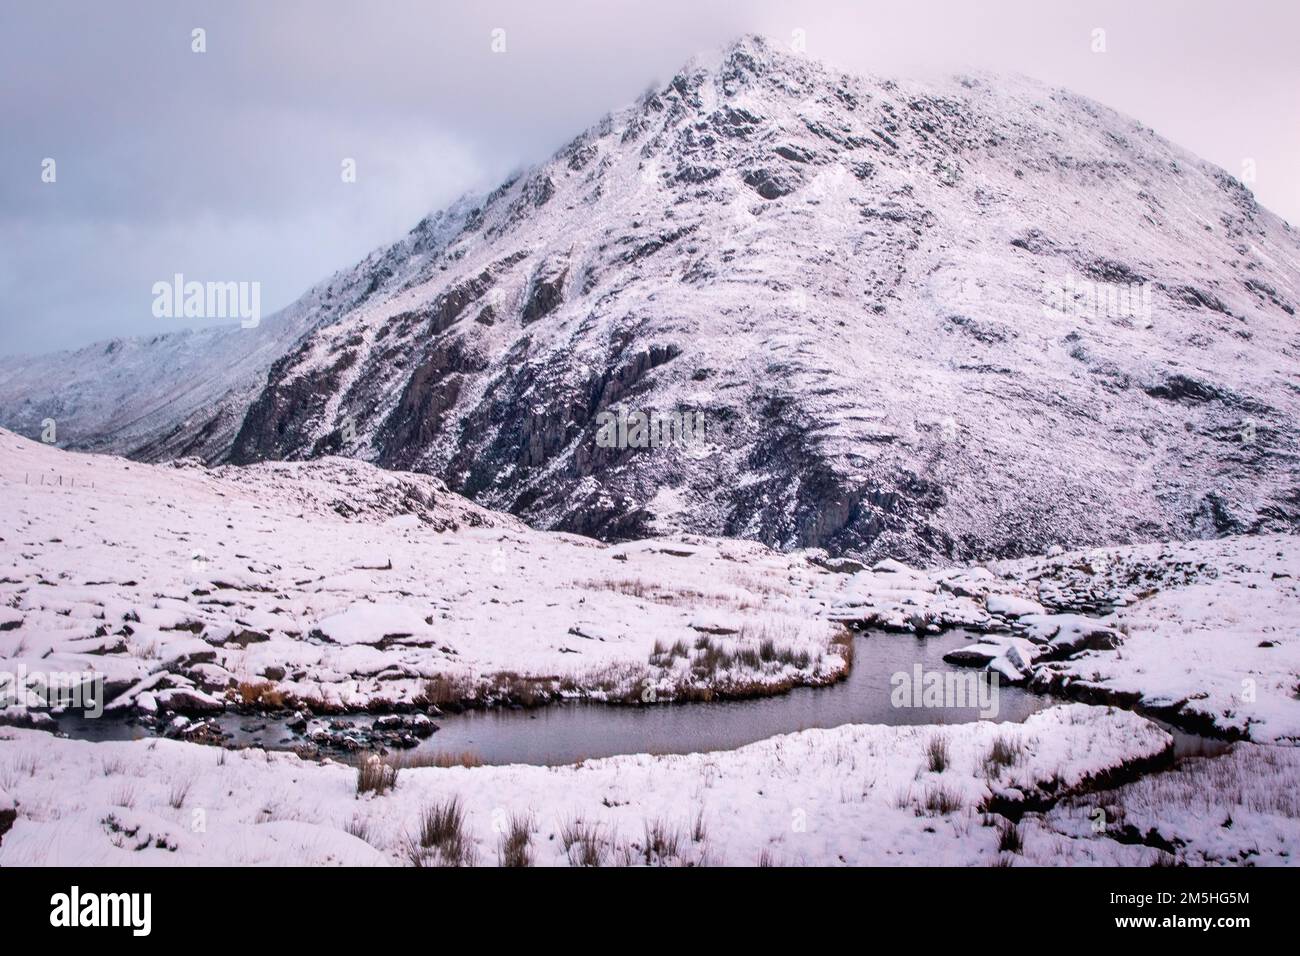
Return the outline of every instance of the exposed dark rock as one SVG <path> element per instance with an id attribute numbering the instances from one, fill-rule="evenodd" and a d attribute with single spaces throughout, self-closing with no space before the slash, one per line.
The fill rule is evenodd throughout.
<path id="1" fill-rule="evenodd" d="M 1200 403 L 1223 399 L 1223 391 L 1211 384 L 1179 373 L 1166 378 L 1163 382 L 1146 387 L 1144 391 L 1153 397 L 1180 402 Z"/>
<path id="2" fill-rule="evenodd" d="M 1216 493 L 1209 493 L 1202 500 L 1199 506 L 1191 518 L 1192 527 L 1204 537 L 1213 537 L 1239 533 L 1246 530 L 1240 520 L 1234 516 L 1227 502 Z"/>
<path id="3" fill-rule="evenodd" d="M 1083 272 L 1091 279 L 1101 282 L 1120 284 L 1138 284 L 1146 281 L 1145 277 L 1124 263 L 1112 260 L 1102 259 L 1097 259 L 1083 266 Z"/>
<path id="4" fill-rule="evenodd" d="M 1229 316 L 1233 315 L 1231 311 L 1216 295 L 1192 286 L 1184 286 L 1175 291 L 1183 301 L 1192 305 L 1217 312 Z"/>
<path id="5" fill-rule="evenodd" d="M 562 259 L 552 259 L 541 264 L 532 279 L 521 318 L 524 326 L 536 321 L 556 310 L 562 302 L 564 283 L 568 273 L 568 262 Z"/>
<path id="6" fill-rule="evenodd" d="M 236 464 L 245 464 L 264 459 L 276 460 L 292 456 L 296 450 L 312 447 L 309 426 L 322 415 L 330 393 L 337 389 L 340 370 L 337 365 L 310 377 L 290 377 L 286 373 L 304 353 L 299 352 L 280 360 L 273 366 L 267 386 L 250 407 L 235 438 L 229 459 Z"/>
<path id="7" fill-rule="evenodd" d="M 1030 229 L 1024 235 L 1011 239 L 1011 245 L 1036 254 L 1053 253 L 1057 247 L 1055 242 L 1043 235 L 1039 229 Z"/>
<path id="8" fill-rule="evenodd" d="M 420 452 L 440 435 L 446 413 L 456 404 L 465 373 L 481 368 L 481 364 L 460 339 L 453 339 L 444 347 L 436 348 L 411 374 L 394 409 L 380 430 L 384 447 L 390 450 L 381 456 L 380 463 L 390 467 L 408 467 L 417 460 Z"/>
<path id="9" fill-rule="evenodd" d="M 759 196 L 767 200 L 774 200 L 789 194 L 795 190 L 799 183 L 798 179 L 780 170 L 760 167 L 756 169 L 748 170 L 742 176 L 743 182 L 756 192 Z"/>

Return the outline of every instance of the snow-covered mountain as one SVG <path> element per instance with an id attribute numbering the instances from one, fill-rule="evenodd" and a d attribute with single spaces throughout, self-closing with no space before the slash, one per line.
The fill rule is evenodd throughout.
<path id="1" fill-rule="evenodd" d="M 927 561 L 1040 552 L 1049 547 L 1293 528 L 1300 524 L 1300 326 L 1300 237 L 1231 177 L 1107 107 L 1025 79 L 976 75 L 933 84 L 851 76 L 748 37 L 582 134 L 544 164 L 418 229 L 346 275 L 346 293 L 314 293 L 298 305 L 305 334 L 271 365 L 263 388 L 229 392 L 218 425 L 195 424 L 200 401 L 174 411 L 190 421 L 185 442 L 150 440 L 137 454 L 193 452 L 224 459 L 234 410 L 250 404 L 227 455 L 234 462 L 339 454 L 439 475 L 456 491 L 536 525 L 612 538 L 680 531 L 752 538 L 780 547 L 816 546 Z M 613 447 L 598 438 L 607 412 L 702 415 L 705 437 L 655 448 Z M 14 423 L 11 378 L 0 421 Z"/>
<path id="2" fill-rule="evenodd" d="M 401 283 L 461 228 L 472 206 L 463 201 L 428 217 L 400 242 L 313 287 L 290 306 L 270 315 L 251 328 L 225 324 L 141 337 L 118 338 L 79 349 L 41 355 L 0 357 L 0 424 L 28 437 L 40 436 L 46 419 L 54 420 L 56 444 L 69 449 L 127 455 L 146 462 L 193 455 L 215 462 L 225 459 L 250 403 L 265 385 L 270 367 L 312 329 L 336 320 Z"/>
<path id="3" fill-rule="evenodd" d="M 55 443 L 69 449 L 128 454 L 147 460 L 199 453 L 208 447 L 228 445 L 242 421 L 243 413 L 264 382 L 269 365 L 302 335 L 311 316 L 308 310 L 285 310 L 252 330 L 226 325 L 142 337 L 120 338 L 76 349 L 37 356 L 0 357 L 0 421 L 17 432 L 34 437 L 42 435 L 44 421 L 53 420 Z"/>

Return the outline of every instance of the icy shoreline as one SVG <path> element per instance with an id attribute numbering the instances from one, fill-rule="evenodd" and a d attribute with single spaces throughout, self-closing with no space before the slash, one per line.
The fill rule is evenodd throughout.
<path id="1" fill-rule="evenodd" d="M 1300 736 L 1300 539 L 1287 535 L 1260 535 L 1103 548 L 961 568 L 915 571 L 887 562 L 849 576 L 828 616 L 834 621 L 922 634 L 958 626 L 980 631 L 982 637 L 953 661 L 996 670 L 1004 680 L 1067 699 L 1132 707 L 1199 735 L 1295 744 Z"/>
<path id="2" fill-rule="evenodd" d="M 533 863 L 547 865 L 600 861 L 691 865 L 705 863 L 903 863 L 992 864 L 999 859 L 999 824 L 991 808 L 1042 808 L 1168 757 L 1170 735 L 1134 714 L 1107 708 L 1068 705 L 1037 713 L 1021 724 L 976 723 L 944 728 L 853 725 L 781 735 L 733 751 L 679 756 L 632 755 L 551 768 L 525 766 L 401 769 L 387 790 L 357 794 L 358 770 L 330 762 L 315 765 L 288 754 L 224 750 L 168 740 L 89 744 L 16 728 L 3 731 L 1 789 L 18 805 L 18 820 L 0 842 L 0 864 L 387 864 L 413 862 L 408 838 L 419 832 L 421 812 L 455 797 L 463 808 L 464 830 L 456 861 L 438 858 L 444 846 L 418 847 L 425 861 L 493 864 L 510 819 L 528 819 Z"/>

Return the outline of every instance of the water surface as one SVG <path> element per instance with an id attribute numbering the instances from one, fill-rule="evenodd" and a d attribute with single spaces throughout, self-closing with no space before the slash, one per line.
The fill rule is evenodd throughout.
<path id="1" fill-rule="evenodd" d="M 831 728 L 849 723 L 894 725 L 962 723 L 982 719 L 978 707 L 894 707 L 891 700 L 893 674 L 913 674 L 918 663 L 924 672 L 974 674 L 970 669 L 952 667 L 941 660 L 946 652 L 971 641 L 974 636 L 957 630 L 925 637 L 871 631 L 855 637 L 855 663 L 847 680 L 825 688 L 798 688 L 785 695 L 740 701 L 624 706 L 589 703 L 561 703 L 528 710 L 499 708 L 447 715 L 438 719 L 439 731 L 405 754 L 471 752 L 485 764 L 520 763 L 554 765 L 620 754 L 641 753 L 661 754 L 729 750 L 773 736 L 811 728 Z M 283 721 L 229 713 L 220 718 L 224 730 L 232 736 L 231 744 L 286 748 L 305 741 L 287 729 Z M 70 716 L 60 720 L 60 729 L 72 736 L 99 739 L 128 739 L 144 735 L 143 728 L 104 718 L 92 721 Z M 996 721 L 1018 721 L 1058 701 L 1005 685 L 998 687 Z M 350 718 L 368 724 L 371 716 Z"/>

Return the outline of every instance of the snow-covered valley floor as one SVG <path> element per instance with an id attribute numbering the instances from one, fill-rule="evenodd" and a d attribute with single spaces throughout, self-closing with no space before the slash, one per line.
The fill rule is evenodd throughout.
<path id="1" fill-rule="evenodd" d="M 1300 765 L 1295 748 L 1236 743 L 1226 755 L 1188 760 L 1107 791 L 1091 792 L 1098 784 L 1116 783 L 1158 761 L 1170 745 L 1168 734 L 1132 712 L 1074 703 L 1042 711 L 1020 724 L 974 723 L 945 728 L 857 725 L 778 736 L 734 751 L 672 756 L 628 755 L 562 767 L 402 767 L 382 792 L 358 793 L 360 770 L 332 761 L 317 764 L 286 753 L 222 749 L 166 739 L 100 743 L 53 738 L 44 732 L 13 728 L 0 731 L 0 812 L 16 809 L 16 821 L 0 843 L 0 865 L 319 864 L 378 865 L 527 862 L 538 865 L 723 865 L 878 864 L 1019 865 L 1201 863 L 1292 864 L 1300 847 L 1294 784 Z"/>
<path id="2" fill-rule="evenodd" d="M 531 700 L 561 694 L 619 700 L 737 695 L 832 680 L 847 667 L 841 627 L 818 616 L 813 592 L 824 573 L 805 560 L 744 541 L 647 541 L 611 547 L 572 535 L 533 532 L 515 520 L 474 506 L 426 476 L 389 472 L 344 459 L 208 471 L 198 466 L 153 466 L 60 452 L 0 431 L 6 502 L 0 521 L 0 627 L 7 627 L 4 658 L 40 670 L 103 672 L 114 707 L 199 713 L 218 708 L 227 692 L 307 701 L 318 711 L 493 698 Z"/>
<path id="3" fill-rule="evenodd" d="M 454 496 L 434 480 L 338 459 L 211 470 L 69 454 L 0 431 L 0 673 L 102 675 L 110 719 L 138 721 L 149 739 L 93 742 L 53 736 L 41 713 L 15 703 L 0 713 L 12 726 L 0 728 L 0 865 L 42 863 L 595 863 L 750 864 L 1291 863 L 1300 843 L 1295 801 L 1300 733 L 1300 547 L 1292 536 L 1263 536 L 1111 548 L 923 572 L 886 561 L 869 568 L 813 551 L 778 553 L 751 542 L 677 537 L 614 545 L 534 530 Z M 213 712 L 265 710 L 311 718 L 342 711 L 395 711 L 407 730 L 438 719 L 441 707 L 582 698 L 635 706 L 774 693 L 838 680 L 852 664 L 851 628 L 898 630 L 900 642 L 959 626 L 977 635 L 952 660 L 1073 700 L 1011 724 L 986 721 L 946 726 L 851 725 L 779 735 L 733 750 L 682 755 L 630 754 L 560 766 L 404 766 L 399 750 L 359 764 L 205 745 Z M 1236 741 L 1221 755 L 1173 760 L 1170 736 L 1143 714 Z"/>

